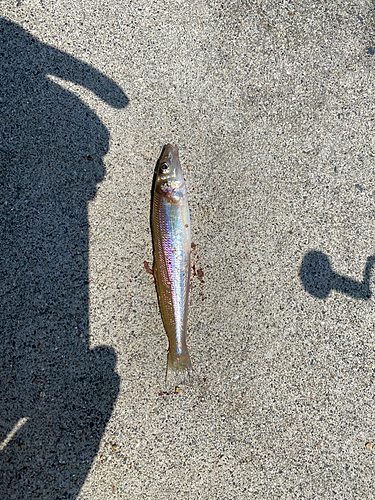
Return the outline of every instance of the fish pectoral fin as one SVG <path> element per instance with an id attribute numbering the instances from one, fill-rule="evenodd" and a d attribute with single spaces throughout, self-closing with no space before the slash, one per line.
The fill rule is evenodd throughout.
<path id="1" fill-rule="evenodd" d="M 144 265 L 146 272 L 152 276 L 154 281 L 155 284 L 155 273 L 153 268 L 152 270 L 148 262 L 146 261 L 144 261 Z"/>

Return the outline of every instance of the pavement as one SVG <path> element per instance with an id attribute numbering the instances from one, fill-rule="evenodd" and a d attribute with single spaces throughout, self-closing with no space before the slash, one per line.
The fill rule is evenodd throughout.
<path id="1" fill-rule="evenodd" d="M 375 315 L 372 276 L 374 248 L 375 191 L 373 181 L 375 166 L 375 13 L 372 1 L 180 1 L 0 0 L 1 173 L 0 194 L 1 253 L 0 260 L 0 497 L 6 499 L 252 499 L 375 499 L 375 403 Z M 196 274 L 191 281 L 188 339 L 194 374 L 194 385 L 166 395 L 164 384 L 168 342 L 161 321 L 154 284 L 143 263 L 153 261 L 149 214 L 153 168 L 166 142 L 177 143 L 188 190 Z"/>

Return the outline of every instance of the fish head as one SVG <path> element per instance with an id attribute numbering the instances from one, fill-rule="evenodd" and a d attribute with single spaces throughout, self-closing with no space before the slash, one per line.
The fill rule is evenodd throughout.
<path id="1" fill-rule="evenodd" d="M 167 144 L 163 149 L 162 153 L 156 167 L 155 191 L 165 197 L 169 202 L 178 202 L 186 193 L 186 189 L 179 158 L 178 150 L 177 146 L 172 146 L 171 144 Z"/>

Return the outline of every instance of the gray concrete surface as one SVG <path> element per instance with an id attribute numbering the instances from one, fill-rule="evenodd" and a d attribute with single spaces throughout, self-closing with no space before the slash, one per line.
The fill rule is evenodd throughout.
<path id="1" fill-rule="evenodd" d="M 0 497 L 6 499 L 315 499 L 374 499 L 375 407 L 375 312 L 371 281 L 375 208 L 374 169 L 375 13 L 372 1 L 173 1 L 1 0 L 1 43 L 1 276 L 0 419 L 1 441 Z M 193 277 L 188 339 L 195 377 L 194 386 L 173 395 L 163 395 L 167 340 L 161 321 L 154 287 L 142 261 L 153 261 L 149 219 L 152 172 L 164 142 L 178 144 L 188 187 L 196 267 L 205 274 Z"/>

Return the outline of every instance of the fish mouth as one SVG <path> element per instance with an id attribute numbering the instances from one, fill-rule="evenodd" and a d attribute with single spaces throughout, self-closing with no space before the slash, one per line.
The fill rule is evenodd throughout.
<path id="1" fill-rule="evenodd" d="M 175 146 L 169 143 L 168 142 L 165 146 L 164 144 L 159 160 L 159 164 L 163 163 L 163 161 L 168 161 L 172 163 L 177 157 L 178 159 L 178 150 L 177 146 Z"/>

